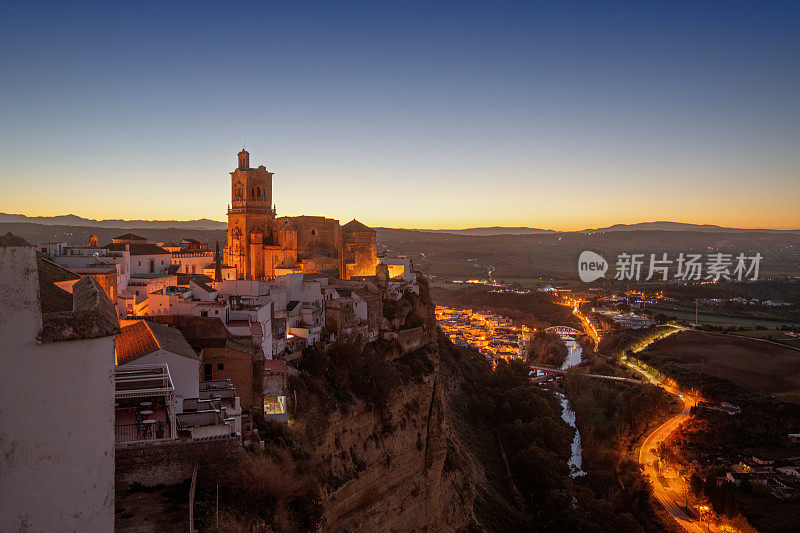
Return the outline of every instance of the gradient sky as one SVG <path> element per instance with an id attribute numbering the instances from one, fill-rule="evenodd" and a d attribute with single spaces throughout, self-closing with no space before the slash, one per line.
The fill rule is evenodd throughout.
<path id="1" fill-rule="evenodd" d="M 651 220 L 668 220 L 742 227 L 800 228 L 800 2 L 550 2 L 356 3 L 285 2 L 270 4 L 107 2 L 101 4 L 5 2 L 0 13 L 0 212 L 46 215 L 73 213 L 90 218 L 225 219 L 236 153 L 245 141 L 254 166 L 264 163 L 275 174 L 273 197 L 280 215 L 313 214 L 383 226 L 432 228 L 507 225 L 569 230 Z"/>

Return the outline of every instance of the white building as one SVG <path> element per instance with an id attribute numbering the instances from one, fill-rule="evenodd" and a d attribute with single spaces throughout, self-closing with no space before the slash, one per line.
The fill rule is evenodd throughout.
<path id="1" fill-rule="evenodd" d="M 149 294 L 146 307 L 142 308 L 138 315 L 184 315 L 220 318 L 224 322 L 230 321 L 230 307 L 224 299 L 217 299 L 218 292 L 204 283 L 190 281 L 190 286 L 168 286 Z"/>
<path id="2" fill-rule="evenodd" d="M 143 274 L 167 274 L 172 261 L 172 253 L 162 248 L 155 244 L 147 242 L 145 238 L 130 233 L 113 238 L 111 243 L 102 247 L 113 252 L 119 252 L 128 251 L 130 255 L 130 270 L 132 275 Z"/>
<path id="3" fill-rule="evenodd" d="M 116 342 L 116 365 L 122 367 L 155 364 L 164 364 L 168 365 L 176 397 L 180 400 L 184 398 L 198 398 L 199 392 L 200 360 L 179 330 L 158 324 L 142 320 L 122 328 Z"/>
<path id="4" fill-rule="evenodd" d="M 175 271 L 180 273 L 193 274 L 203 274 L 203 270 L 209 263 L 213 262 L 213 252 L 209 250 L 196 250 L 192 251 L 184 250 L 177 252 L 172 252 L 171 257 L 171 264 L 175 266 Z"/>
<path id="5" fill-rule="evenodd" d="M 178 329 L 142 320 L 123 327 L 117 339 L 116 356 L 118 371 L 136 371 L 143 368 L 153 368 L 159 365 L 164 365 L 174 392 L 174 407 L 170 408 L 168 398 L 163 401 L 153 400 L 146 410 L 156 424 L 163 424 L 164 432 L 160 438 L 174 438 L 183 434 L 193 439 L 200 439 L 241 433 L 241 405 L 233 387 L 224 387 L 229 392 L 221 392 L 221 388 L 200 381 L 201 361 Z M 143 440 L 160 437 L 157 432 L 150 431 Z M 219 394 L 213 394 L 210 389 L 220 390 Z M 142 420 L 138 419 L 134 422 L 141 426 Z M 171 434 L 166 430 L 173 428 Z"/>
<path id="6" fill-rule="evenodd" d="M 0 396 L 0 531 L 112 531 L 114 527 L 114 338 L 119 329 L 114 307 L 95 279 L 88 275 L 73 285 L 71 295 L 43 279 L 40 287 L 34 249 L 21 239 L 9 234 L 0 238 L 0 332 L 3 340 L 0 362 L 5 377 Z"/>
<path id="7" fill-rule="evenodd" d="M 411 259 L 406 256 L 393 256 L 389 257 L 383 257 L 379 258 L 380 263 L 387 265 L 390 280 L 403 281 L 412 283 L 416 281 L 416 275 L 413 270 L 413 265 Z"/>

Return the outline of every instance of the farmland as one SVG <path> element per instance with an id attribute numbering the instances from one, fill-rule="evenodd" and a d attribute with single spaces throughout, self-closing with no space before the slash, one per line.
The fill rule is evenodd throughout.
<path id="1" fill-rule="evenodd" d="M 691 331 L 686 331 L 666 338 L 650 347 L 647 352 L 654 355 L 675 360 L 682 367 L 727 379 L 746 389 L 756 392 L 769 392 L 788 399 L 795 398 L 800 390 L 800 350 L 742 337 Z"/>

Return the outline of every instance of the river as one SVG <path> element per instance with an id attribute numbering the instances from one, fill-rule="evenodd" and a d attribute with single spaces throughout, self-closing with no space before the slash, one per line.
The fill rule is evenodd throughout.
<path id="1" fill-rule="evenodd" d="M 575 433 L 571 447 L 571 457 L 568 463 L 571 472 L 570 476 L 574 478 L 586 475 L 586 472 L 582 470 L 582 451 L 580 434 L 576 425 L 576 416 L 568 400 L 563 393 L 555 391 L 555 394 L 559 397 L 562 410 L 562 419 L 568 424 L 575 429 Z M 560 369 L 565 370 L 581 362 L 582 350 L 581 346 L 573 339 L 568 337 L 562 337 L 568 350 L 568 354 Z"/>

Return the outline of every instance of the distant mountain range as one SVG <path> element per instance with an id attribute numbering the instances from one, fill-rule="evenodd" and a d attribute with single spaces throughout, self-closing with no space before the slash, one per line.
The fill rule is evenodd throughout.
<path id="1" fill-rule="evenodd" d="M 711 232 L 780 232 L 799 233 L 800 229 L 789 230 L 732 228 L 706 224 L 694 224 L 664 221 L 656 221 L 654 222 L 646 222 L 631 224 L 616 224 L 605 228 L 589 229 L 583 230 L 583 232 L 602 231 L 606 232 L 615 231 L 657 230 L 662 231 L 688 231 Z"/>
<path id="2" fill-rule="evenodd" d="M 415 229 L 414 231 L 433 233 L 443 233 L 478 236 L 505 235 L 519 235 L 536 234 L 555 233 L 555 230 L 524 227 L 507 227 L 493 226 L 491 227 L 482 227 L 462 229 Z"/>
<path id="3" fill-rule="evenodd" d="M 85 218 L 72 214 L 47 217 L 30 217 L 25 215 L 0 213 L 0 223 L 25 223 L 55 226 L 67 226 L 127 229 L 175 229 L 198 230 L 227 230 L 227 223 L 204 218 L 195 220 L 132 220 L 110 219 L 98 220 Z M 749 232 L 759 232 L 800 233 L 800 229 L 796 230 L 752 229 L 721 227 L 717 225 L 683 223 L 666 221 L 655 221 L 630 224 L 617 224 L 606 227 L 585 229 L 577 233 L 597 232 L 646 231 L 691 231 L 712 233 Z M 374 228 L 388 231 L 393 230 L 473 236 L 552 234 L 557 233 L 575 233 L 577 232 L 560 232 L 556 230 L 526 227 L 513 227 L 493 226 L 461 229 L 416 229 L 394 228 Z"/>
<path id="4" fill-rule="evenodd" d="M 111 219 L 97 220 L 84 218 L 73 214 L 45 217 L 29 217 L 25 215 L 0 213 L 0 223 L 29 223 L 47 225 L 80 226 L 84 227 L 133 229 L 167 229 L 171 228 L 180 229 L 205 230 L 227 230 L 227 223 L 208 219 L 203 219 L 183 221 L 171 220 L 131 220 Z"/>
<path id="5" fill-rule="evenodd" d="M 707 225 L 683 223 L 666 221 L 655 221 L 630 224 L 617 224 L 607 227 L 586 229 L 577 233 L 598 232 L 643 231 L 689 231 L 718 233 L 737 232 L 761 232 L 800 233 L 800 230 L 752 229 L 723 227 L 716 225 Z M 562 233 L 576 233 L 574 232 L 560 232 L 555 230 L 524 227 L 509 227 L 493 226 L 491 227 L 481 227 L 462 229 L 418 229 L 408 230 L 430 233 L 441 233 L 476 236 L 509 235 L 524 235 Z M 391 229 L 389 228 L 377 228 L 381 229 Z"/>

